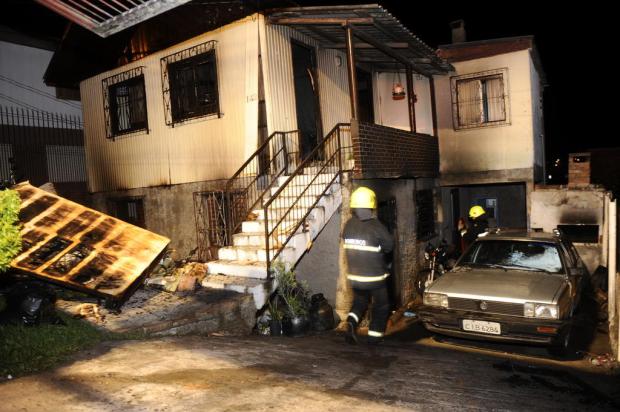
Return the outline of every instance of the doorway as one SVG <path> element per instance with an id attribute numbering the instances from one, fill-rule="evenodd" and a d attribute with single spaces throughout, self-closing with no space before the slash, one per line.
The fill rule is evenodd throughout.
<path id="1" fill-rule="evenodd" d="M 358 115 L 361 122 L 374 123 L 374 102 L 372 84 L 372 74 L 365 70 L 356 67 L 356 72 L 358 92 Z"/>
<path id="2" fill-rule="evenodd" d="M 314 49 L 296 42 L 292 42 L 292 54 L 297 125 L 300 132 L 299 148 L 300 152 L 301 160 L 305 159 L 315 148 L 319 140 L 322 136 L 322 128 L 320 116 L 320 112 L 316 64 L 316 55 Z"/>

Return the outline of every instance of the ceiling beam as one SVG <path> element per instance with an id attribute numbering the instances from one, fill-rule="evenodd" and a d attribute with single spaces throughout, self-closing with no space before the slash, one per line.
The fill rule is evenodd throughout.
<path id="1" fill-rule="evenodd" d="M 385 43 L 386 46 L 395 49 L 405 49 L 409 47 L 409 44 L 404 42 L 393 42 L 389 43 Z M 325 45 L 324 48 L 337 49 L 346 49 L 346 43 L 335 43 L 333 44 Z M 372 44 L 366 43 L 356 43 L 355 46 L 356 49 L 367 49 L 376 48 Z"/>
<path id="2" fill-rule="evenodd" d="M 269 22 L 273 24 L 288 25 L 330 25 L 367 24 L 373 24 L 373 18 L 352 18 L 348 19 L 338 18 L 311 18 L 289 17 L 270 17 Z"/>
<path id="3" fill-rule="evenodd" d="M 415 64 L 414 62 L 406 58 L 392 49 L 380 43 L 370 36 L 366 34 L 360 30 L 351 26 L 349 26 L 351 29 L 352 34 L 359 39 L 367 43 L 371 44 L 377 49 L 389 56 L 400 62 L 406 66 L 411 66 L 415 71 L 428 77 L 432 76 L 424 69 Z"/>

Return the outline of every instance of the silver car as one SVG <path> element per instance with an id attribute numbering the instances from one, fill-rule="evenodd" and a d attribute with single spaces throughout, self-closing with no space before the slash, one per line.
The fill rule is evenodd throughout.
<path id="1" fill-rule="evenodd" d="M 454 269 L 436 280 L 424 293 L 424 305 L 419 311 L 422 322 L 429 331 L 453 336 L 509 342 L 523 342 L 548 345 L 552 351 L 564 354 L 570 350 L 572 318 L 588 276 L 587 270 L 572 244 L 557 234 L 534 232 L 498 231 L 477 239 L 458 261 Z"/>

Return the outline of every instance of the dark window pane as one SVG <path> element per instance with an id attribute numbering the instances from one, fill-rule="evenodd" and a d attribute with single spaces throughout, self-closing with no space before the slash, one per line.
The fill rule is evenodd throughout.
<path id="1" fill-rule="evenodd" d="M 147 125 L 146 97 L 144 87 L 144 76 L 139 76 L 113 85 L 109 87 L 110 110 L 113 134 L 116 135 L 146 129 Z"/>
<path id="2" fill-rule="evenodd" d="M 210 52 L 189 58 L 169 65 L 170 92 L 172 108 L 172 115 L 173 121 L 180 121 L 185 119 L 218 113 L 219 109 L 215 52 Z"/>

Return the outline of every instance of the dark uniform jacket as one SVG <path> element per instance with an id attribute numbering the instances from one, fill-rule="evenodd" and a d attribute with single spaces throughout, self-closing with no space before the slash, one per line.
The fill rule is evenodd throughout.
<path id="1" fill-rule="evenodd" d="M 482 233 L 486 232 L 489 228 L 489 222 L 486 216 L 484 215 L 475 219 L 470 219 L 470 225 L 463 237 L 465 244 L 465 248 L 469 247 L 478 237 Z"/>
<path id="2" fill-rule="evenodd" d="M 393 239 L 383 224 L 376 219 L 361 220 L 354 215 L 346 224 L 343 233 L 343 245 L 347 262 L 348 271 L 347 276 L 353 288 L 362 289 L 373 289 L 381 287 L 385 284 L 384 280 L 390 275 L 384 259 L 384 254 L 393 251 Z"/>

